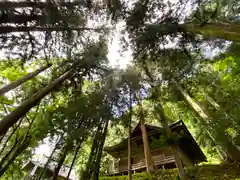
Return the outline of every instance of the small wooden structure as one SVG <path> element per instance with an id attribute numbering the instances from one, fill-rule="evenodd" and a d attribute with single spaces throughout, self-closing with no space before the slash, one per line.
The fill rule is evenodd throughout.
<path id="1" fill-rule="evenodd" d="M 174 141 L 178 148 L 178 152 L 182 161 L 185 166 L 193 166 L 200 162 L 207 161 L 205 156 L 196 142 L 193 138 L 188 130 L 182 120 L 181 120 L 169 125 L 173 135 Z M 150 148 L 153 161 L 156 168 L 175 168 L 175 161 L 172 153 L 167 144 L 172 142 L 167 143 L 164 139 L 163 132 L 164 132 L 162 127 L 159 127 L 145 124 L 147 131 Z M 114 161 L 109 170 L 109 175 L 127 174 L 128 170 L 128 138 L 122 140 L 119 144 L 109 147 L 104 150 L 114 157 Z M 139 123 L 132 132 L 131 136 L 132 152 L 132 159 L 131 157 L 132 165 L 132 170 L 136 172 L 140 172 L 146 170 L 143 147 L 142 135 L 140 125 Z"/>
<path id="2" fill-rule="evenodd" d="M 29 171 L 29 174 L 23 179 L 28 180 L 37 180 L 42 171 L 43 173 L 44 171 L 45 177 L 43 178 L 51 179 L 51 178 L 53 174 L 55 166 L 56 168 L 57 162 L 54 160 L 52 158 L 45 169 L 45 165 L 48 159 L 48 157 L 44 156 L 41 157 L 35 160 L 29 160 L 23 168 Z M 68 166 L 63 165 L 60 170 L 57 178 L 59 179 L 57 180 L 66 180 L 67 178 L 68 173 L 70 169 Z M 72 169 L 70 175 L 69 180 L 77 180 L 77 178 L 74 169 Z"/>

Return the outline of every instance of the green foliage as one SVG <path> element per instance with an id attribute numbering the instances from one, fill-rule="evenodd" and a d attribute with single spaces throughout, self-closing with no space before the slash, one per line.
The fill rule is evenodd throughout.
<path id="1" fill-rule="evenodd" d="M 45 87 L 68 70 L 72 68 L 73 75 L 49 93 L 19 121 L 5 135 L 1 140 L 0 149 L 4 149 L 0 155 L 0 160 L 6 158 L 5 165 L 10 159 L 7 154 L 12 148 L 19 149 L 22 142 L 28 144 L 14 160 L 1 178 L 23 179 L 26 174 L 20 167 L 33 156 L 34 150 L 46 138 L 51 139 L 53 144 L 56 137 L 63 136 L 62 140 L 58 145 L 53 157 L 59 156 L 59 151 L 66 143 L 71 145 L 67 153 L 66 164 L 71 165 L 75 146 L 79 145 L 81 138 L 85 139 L 77 158 L 75 166 L 79 174 L 84 170 L 90 152 L 92 141 L 91 137 L 95 134 L 102 134 L 96 130 L 103 120 L 110 120 L 110 125 L 105 146 L 110 146 L 120 142 L 123 138 L 127 137 L 127 128 L 133 129 L 139 121 L 141 110 L 138 106 L 133 106 L 132 127 L 128 127 L 130 118 L 129 107 L 129 92 L 133 94 L 133 105 L 138 104 L 135 94 L 143 90 L 143 113 L 146 123 L 161 126 L 157 106 L 162 105 L 164 114 L 169 124 L 178 119 L 182 119 L 207 156 L 210 164 L 217 161 L 226 152 L 221 143 L 229 139 L 236 146 L 240 144 L 240 114 L 239 110 L 240 104 L 240 57 L 239 44 L 226 42 L 217 38 L 239 37 L 238 22 L 239 24 L 239 4 L 238 0 L 226 1 L 213 1 L 183 2 L 138 0 L 132 3 L 124 3 L 118 0 L 111 0 L 102 2 L 84 1 L 80 6 L 62 6 L 60 1 L 54 4 L 40 8 L 31 7 L 18 10 L 14 8 L 4 9 L 0 13 L 0 40 L 2 45 L 0 49 L 9 53 L 10 58 L 0 60 L 0 82 L 1 86 L 18 79 L 47 63 L 53 64 L 51 68 L 7 94 L 0 97 L 0 116 L 3 117 L 15 110 L 23 101 L 34 97 Z M 113 28 L 107 20 L 110 14 L 114 21 L 121 20 L 127 24 L 122 34 L 129 34 L 128 41 L 125 45 L 133 51 L 133 65 L 124 70 L 109 68 L 107 55 L 109 50 L 110 32 Z M 207 125 L 201 122 L 182 98 L 181 93 L 172 87 L 172 81 L 178 81 L 195 100 L 206 108 L 211 120 Z M 3 28 L 9 24 L 16 28 L 40 27 L 46 29 L 41 32 L 4 33 Z M 152 141 L 151 147 L 166 146 L 170 142 L 179 138 L 175 133 L 167 140 L 161 137 Z M 101 171 L 102 175 L 108 173 L 108 168 L 113 158 L 105 152 L 102 154 Z M 83 28 L 88 25 L 95 27 L 109 27 L 110 31 L 90 31 L 72 30 L 76 28 Z M 211 60 L 205 57 L 207 44 L 220 52 Z M 150 175 L 146 173 L 135 174 L 135 179 L 153 179 Z M 164 173 L 176 179 L 176 170 L 156 174 L 160 177 L 164 177 Z M 51 28 L 64 28 L 64 31 L 52 32 Z M 133 144 L 133 152 L 139 150 L 136 144 Z M 222 23 L 230 23 L 228 28 Z M 31 19 L 40 15 L 40 19 Z M 223 179 L 230 178 L 222 174 Z M 17 19 L 18 15 L 24 18 Z M 212 136 L 216 137 L 220 137 L 214 140 Z M 193 27 L 191 32 L 188 27 Z M 125 176 L 117 179 L 125 179 Z"/>
<path id="2" fill-rule="evenodd" d="M 219 180 L 230 179 L 238 179 L 240 178 L 240 174 L 237 172 L 239 168 L 235 166 L 227 167 L 230 165 L 222 165 L 224 166 L 216 165 L 205 165 L 201 166 L 189 168 L 186 168 L 186 169 L 189 179 L 198 180 L 214 180 L 221 179 Z M 132 176 L 134 180 L 160 180 L 162 179 L 177 180 L 179 179 L 177 171 L 177 169 L 168 169 L 164 170 L 158 170 L 156 171 L 152 174 L 146 173 L 148 172 L 136 173 Z M 127 180 L 129 176 L 124 176 L 100 177 L 100 180 Z"/>
<path id="3" fill-rule="evenodd" d="M 134 179 L 139 180 L 155 180 L 151 174 L 147 173 L 137 173 L 133 175 L 133 179 L 136 180 Z M 98 179 L 103 180 L 126 180 L 129 178 L 126 176 L 115 176 L 113 177 L 101 177 Z"/>

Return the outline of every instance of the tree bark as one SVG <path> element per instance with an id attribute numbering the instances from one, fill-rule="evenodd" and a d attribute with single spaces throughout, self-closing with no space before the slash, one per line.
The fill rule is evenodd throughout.
<path id="1" fill-rule="evenodd" d="M 204 96 L 208 103 L 209 102 L 217 111 L 217 112 L 224 116 L 226 119 L 226 121 L 231 118 L 231 115 L 227 114 L 215 100 L 211 97 L 205 93 L 204 92 Z"/>
<path id="2" fill-rule="evenodd" d="M 89 180 L 91 177 L 93 169 L 93 164 L 95 163 L 97 151 L 98 151 L 98 145 L 99 137 L 98 137 L 100 132 L 102 128 L 101 122 L 98 126 L 98 128 L 94 137 L 92 145 L 90 154 L 88 160 L 85 171 L 84 172 L 81 178 L 83 180 Z"/>
<path id="3" fill-rule="evenodd" d="M 14 153 L 14 151 L 18 146 L 21 142 L 22 141 L 15 141 L 15 143 L 14 144 L 4 157 L 1 159 L 0 164 L 0 168 L 1 170 L 3 166 L 6 161 L 11 154 L 13 151 Z"/>
<path id="4" fill-rule="evenodd" d="M 147 131 L 145 125 L 145 121 L 143 112 L 142 101 L 141 95 L 139 92 L 138 99 L 139 102 L 138 103 L 140 110 L 140 124 L 142 135 L 144 150 L 145 160 L 146 168 L 148 172 L 153 172 L 154 170 L 154 163 L 152 158 L 150 149 L 149 144 Z"/>
<path id="5" fill-rule="evenodd" d="M 0 122 L 0 135 L 2 135 L 8 131 L 10 127 L 11 127 L 22 117 L 33 107 L 37 105 L 42 98 L 44 97 L 58 86 L 61 84 L 72 75 L 72 71 L 70 70 L 58 78 L 53 82 L 45 87 L 40 91 L 34 95 L 30 98 L 26 100 L 19 106 L 13 111 L 9 114 L 4 117 Z"/>
<path id="6" fill-rule="evenodd" d="M 211 97 L 206 94 L 204 94 L 205 99 L 218 111 L 222 110 L 220 109 L 220 105 Z"/>
<path id="7" fill-rule="evenodd" d="M 6 10 L 16 8 L 24 8 L 28 7 L 37 8 L 48 8 L 50 6 L 64 6 L 68 8 L 76 6 L 83 6 L 88 7 L 88 5 L 86 1 L 82 0 L 76 0 L 72 2 L 67 2 L 61 1 L 57 3 L 41 2 L 34 2 L 26 1 L 14 2 L 6 1 L 0 2 L 0 10 Z"/>
<path id="8" fill-rule="evenodd" d="M 165 115 L 164 110 L 159 99 L 158 100 L 159 96 L 160 98 L 159 91 L 156 91 L 156 93 L 154 96 L 154 101 L 156 101 L 157 105 L 157 107 L 155 104 L 155 109 L 156 109 L 159 115 L 160 121 L 161 125 L 162 124 L 164 131 L 164 135 L 165 139 L 167 139 L 172 136 L 171 135 L 172 133 L 170 128 L 168 125 L 168 121 Z M 187 179 L 187 175 L 184 169 L 184 167 L 181 159 L 179 155 L 177 146 L 175 145 L 171 145 L 173 146 L 170 146 L 173 153 L 174 158 L 176 166 L 178 170 L 178 173 L 180 177 L 182 180 L 186 180 Z M 151 74 L 149 70 L 146 62 L 143 58 L 142 65 L 146 75 L 149 77 L 151 84 L 150 84 L 153 89 L 154 87 L 154 79 Z"/>
<path id="9" fill-rule="evenodd" d="M 80 142 L 76 148 L 72 162 L 70 168 L 66 179 L 68 180 L 70 176 L 72 169 L 77 158 L 78 153 L 80 149 L 81 145 L 82 142 Z"/>
<path id="10" fill-rule="evenodd" d="M 44 27 L 44 25 L 46 29 L 46 26 L 50 24 L 53 25 L 60 21 L 60 20 L 69 19 L 69 17 L 68 16 L 64 16 L 58 15 L 57 18 L 49 20 L 49 16 L 47 15 L 30 15 L 20 14 L 8 13 L 8 14 L 2 17 L 0 17 L 0 24 L 7 24 L 11 23 L 20 25 L 24 25 L 29 22 L 34 22 L 36 23 L 38 27 L 42 27 L 40 29 Z M 22 28 L 22 30 L 28 29 L 27 28 L 27 26 L 21 26 L 26 28 Z M 71 18 L 76 18 L 79 16 L 75 15 L 77 16 L 71 16 Z M 11 27 L 15 27 L 14 26 L 5 26 L 8 27 L 10 30 L 11 28 Z M 3 28 L 3 30 L 6 29 L 8 28 Z"/>
<path id="11" fill-rule="evenodd" d="M 204 38 L 208 39 L 212 39 L 221 38 L 226 40 L 235 41 L 240 41 L 240 26 L 239 24 L 229 23 L 208 23 L 203 25 L 201 24 L 190 23 L 180 24 L 176 24 L 168 23 L 166 24 L 153 24 L 147 25 L 148 30 L 149 29 L 154 29 L 152 28 L 158 29 L 160 33 L 165 34 L 170 34 L 178 32 L 189 32 L 195 34 L 199 34 L 203 35 Z"/>
<path id="12" fill-rule="evenodd" d="M 50 67 L 51 67 L 51 64 L 48 65 L 43 67 L 31 73 L 30 73 L 23 77 L 5 86 L 0 89 L 0 95 L 4 95 L 7 92 L 16 88 L 22 84 L 38 75 L 40 73 L 44 71 Z"/>
<path id="13" fill-rule="evenodd" d="M 99 175 L 100 165 L 102 155 L 103 147 L 105 142 L 107 131 L 109 120 L 107 120 L 103 131 L 101 135 L 102 136 L 100 141 L 99 143 L 98 150 L 96 154 L 96 161 L 95 166 L 93 170 L 92 180 L 97 180 L 99 179 Z"/>
<path id="14" fill-rule="evenodd" d="M 177 89 L 181 93 L 184 98 L 186 102 L 196 113 L 200 118 L 202 120 L 202 124 L 208 129 L 208 127 L 212 124 L 210 123 L 214 121 L 213 120 L 209 114 L 206 109 L 205 109 L 190 96 L 175 80 L 174 83 L 174 84 Z M 228 156 L 232 161 L 240 161 L 240 152 L 236 146 L 232 143 L 228 136 L 225 135 L 225 132 L 221 132 L 221 133 L 218 132 L 215 136 L 210 134 L 214 139 L 216 141 L 225 149 Z"/>
<path id="15" fill-rule="evenodd" d="M 96 154 L 97 146 L 98 146 L 97 141 L 94 141 L 92 145 L 91 152 L 89 156 L 88 162 L 86 168 L 86 169 L 83 176 L 83 180 L 88 180 L 92 177 L 91 176 L 93 170 L 93 167 L 92 167 L 96 157 L 95 158 Z"/>
<path id="16" fill-rule="evenodd" d="M 128 180 L 132 180 L 132 156 L 131 141 L 131 136 L 132 130 L 131 130 L 132 114 L 132 94 L 130 89 L 130 93 L 129 95 L 130 99 L 129 106 L 129 114 L 130 112 L 129 117 L 128 132 Z"/>
<path id="17" fill-rule="evenodd" d="M 95 158 L 96 157 L 94 157 L 96 153 L 95 154 L 97 143 L 96 137 L 95 135 L 94 139 L 91 149 L 91 150 L 88 160 L 85 171 L 84 172 L 81 179 L 84 180 L 89 180 L 91 176 L 92 170 L 92 165 Z"/>
<path id="18" fill-rule="evenodd" d="M 54 169 L 52 180 L 57 180 L 59 172 L 64 162 L 69 150 L 69 148 L 71 144 L 69 141 L 69 140 L 68 138 L 66 144 L 62 147 L 58 161 L 57 167 Z"/>
<path id="19" fill-rule="evenodd" d="M 78 147 L 77 145 L 76 149 L 73 161 L 72 160 L 71 166 L 68 173 L 67 178 L 68 179 L 69 179 L 71 171 L 77 156 L 79 150 L 83 141 L 84 141 L 85 136 L 83 133 L 78 142 Z M 67 148 L 72 148 L 73 144 L 73 139 L 72 141 L 71 136 L 68 141 L 67 139 L 67 143 L 68 143 L 66 148 L 69 149 Z M 84 121 L 82 121 L 84 120 L 80 121 L 76 129 L 79 129 L 82 125 Z M 67 153 L 65 156 L 66 158 Z M 62 163 L 63 165 L 64 160 Z M 58 171 L 59 173 L 60 168 Z M 58 173 L 57 174 L 58 176 Z"/>
<path id="20" fill-rule="evenodd" d="M 210 23 L 203 25 L 199 24 L 195 24 L 190 23 L 188 24 L 179 25 L 188 31 L 194 34 L 199 34 L 203 35 L 204 38 L 209 39 L 214 39 L 219 38 L 232 41 L 240 41 L 240 24 L 228 23 Z"/>
<path id="21" fill-rule="evenodd" d="M 32 137 L 30 135 L 29 137 L 30 130 L 36 117 L 36 115 L 29 124 L 27 132 L 23 136 L 19 136 L 21 137 L 20 139 L 16 139 L 14 144 L 11 149 L 2 159 L 0 163 L 0 178 L 3 174 L 8 168 L 15 159 L 27 148 L 31 141 Z M 6 161 L 8 158 L 9 156 L 10 158 L 6 163 Z M 39 106 L 38 105 L 36 112 L 37 112 Z M 12 156 L 10 155 L 13 154 Z"/>
<path id="22" fill-rule="evenodd" d="M 31 139 L 32 138 L 27 137 L 25 138 L 24 139 L 16 149 L 13 154 L 4 166 L 1 166 L 0 171 L 0 177 L 2 176 L 9 167 L 14 161 L 28 146 Z"/>
<path id="23" fill-rule="evenodd" d="M 7 23 L 21 24 L 25 24 L 25 23 L 34 21 L 41 22 L 47 24 L 47 18 L 48 18 L 47 16 L 39 15 L 21 15 L 11 14 L 7 14 L 7 15 L 1 18 L 0 19 L 0 24 Z"/>
<path id="24" fill-rule="evenodd" d="M 46 170 L 46 168 L 48 165 L 54 154 L 57 149 L 59 142 L 62 140 L 63 136 L 62 134 L 55 146 L 53 150 L 48 158 L 48 159 L 43 168 L 43 171 L 42 171 L 37 179 L 38 180 L 40 180 L 41 179 L 43 175 L 45 170 Z"/>
<path id="25" fill-rule="evenodd" d="M 9 140 L 13 135 L 21 124 L 23 120 L 23 118 L 21 118 L 21 119 L 17 125 L 18 126 L 14 127 L 12 131 L 7 138 L 4 143 L 2 147 L 0 153 L 0 157 L 3 152 Z"/>
<path id="26" fill-rule="evenodd" d="M 4 26 L 0 27 L 0 34 L 4 34 L 14 32 L 34 32 L 36 31 L 41 32 L 46 31 L 50 32 L 55 31 L 70 31 L 68 30 L 75 31 L 92 31 L 99 32 L 103 30 L 102 28 L 95 28 L 79 27 L 36 27 L 30 26 L 32 27 L 20 26 L 17 27 L 13 26 Z"/>
<path id="27" fill-rule="evenodd" d="M 174 144 L 169 146 L 173 154 L 176 166 L 178 169 L 178 173 L 180 177 L 182 180 L 186 180 L 187 179 L 187 175 L 184 169 L 184 166 L 179 154 L 178 147 L 178 146 Z M 161 104 L 159 101 L 156 108 L 160 118 L 162 126 L 163 126 L 165 133 L 164 132 L 165 139 L 169 139 L 167 138 L 171 137 L 171 130 L 168 124 L 168 121 L 165 115 Z"/>

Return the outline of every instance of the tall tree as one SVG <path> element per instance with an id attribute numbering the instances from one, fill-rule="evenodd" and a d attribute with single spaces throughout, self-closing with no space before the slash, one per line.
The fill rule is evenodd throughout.
<path id="1" fill-rule="evenodd" d="M 131 127 L 132 121 L 132 92 L 130 88 L 129 92 L 130 90 L 129 95 L 129 115 L 128 130 L 128 179 L 131 180 L 132 180 L 132 154 L 131 139 L 131 135 L 132 131 Z"/>
<path id="2" fill-rule="evenodd" d="M 49 164 L 51 160 L 52 159 L 54 154 L 57 149 L 59 144 L 62 140 L 63 138 L 63 134 L 59 139 L 55 145 L 55 146 L 52 151 L 45 164 L 44 165 L 43 170 L 38 177 L 37 180 L 40 180 L 44 174 L 46 172 L 44 172 Z"/>
<path id="3" fill-rule="evenodd" d="M 87 2 L 81 0 L 79 1 L 74 1 L 70 3 L 68 2 L 62 2 L 54 3 L 50 1 L 51 2 L 31 2 L 27 1 L 15 2 L 5 1 L 0 3 L 1 8 L 0 8 L 1 10 L 5 10 L 15 8 L 23 8 L 27 7 L 38 8 L 45 8 L 49 6 L 62 6 L 69 7 L 82 5 L 80 6 L 87 6 Z"/>
<path id="4" fill-rule="evenodd" d="M 105 125 L 104 123 L 104 128 L 101 134 L 100 141 L 97 153 L 96 154 L 96 160 L 93 170 L 92 179 L 94 180 L 98 180 L 99 178 L 100 163 L 102 155 L 103 147 L 105 142 L 107 131 L 108 126 L 109 122 L 109 120 L 106 120 Z"/>
<path id="5" fill-rule="evenodd" d="M 214 121 L 209 114 L 205 108 L 201 107 L 200 103 L 198 101 L 198 103 L 193 99 L 191 97 L 186 91 L 184 91 L 182 87 L 176 82 L 175 81 L 175 86 L 181 93 L 187 102 L 194 110 L 203 121 L 203 124 L 205 124 L 207 129 L 208 127 L 206 126 L 208 126 Z M 215 140 L 222 144 L 227 153 L 229 160 L 233 161 L 237 160 L 238 162 L 240 158 L 240 153 L 238 149 L 225 134 L 224 132 L 218 133 L 217 137 L 214 132 L 213 137 L 215 137 Z M 222 139 L 223 136 L 224 140 L 221 140 L 219 142 L 219 139 Z M 220 138 L 219 136 L 221 134 Z"/>
<path id="6" fill-rule="evenodd" d="M 144 149 L 145 161 L 146 167 L 148 172 L 153 172 L 154 170 L 154 163 L 152 158 L 150 149 L 149 144 L 148 136 L 145 124 L 144 114 L 142 106 L 142 98 L 140 92 L 138 95 L 138 104 L 140 111 L 140 124 L 142 135 Z"/>
<path id="7" fill-rule="evenodd" d="M 75 162 L 77 158 L 77 156 L 81 147 L 81 143 L 79 143 L 76 148 L 75 151 L 74 156 L 72 162 L 70 166 L 70 168 L 68 172 L 66 180 L 67 179 L 68 180 L 70 176 Z"/>
<path id="8" fill-rule="evenodd" d="M 69 31 L 69 28 L 67 27 L 19 27 L 7 26 L 3 26 L 5 27 L 0 27 L 0 34 L 4 34 L 14 32 L 29 32 L 33 31 L 44 32 L 46 31 L 51 32 L 56 31 L 54 32 L 65 31 L 65 32 Z M 70 30 L 78 32 L 83 31 L 93 31 L 98 32 L 104 30 L 104 29 L 99 28 L 95 28 L 79 27 L 70 28 L 72 29 Z"/>
<path id="9" fill-rule="evenodd" d="M 72 142 L 68 139 L 67 139 L 64 145 L 60 151 L 58 160 L 56 161 L 58 162 L 56 167 L 54 169 L 52 180 L 56 180 L 58 176 L 60 170 L 62 166 L 69 151 L 72 147 Z"/>
<path id="10" fill-rule="evenodd" d="M 160 121 L 164 129 L 164 135 L 166 139 L 166 140 L 170 140 L 170 138 L 173 138 L 170 127 L 169 128 L 168 120 L 164 112 L 164 110 L 161 104 L 158 99 L 159 99 L 159 93 L 156 91 L 159 91 L 155 89 L 153 93 L 153 100 L 156 112 L 159 116 Z M 173 144 L 169 144 L 173 154 L 175 161 L 176 167 L 178 168 L 178 172 L 181 179 L 187 179 L 182 160 L 180 157 L 178 147 L 174 142 Z"/>
<path id="11" fill-rule="evenodd" d="M 2 135 L 7 132 L 9 128 L 13 125 L 23 116 L 33 107 L 38 104 L 41 99 L 61 84 L 67 79 L 71 77 L 72 73 L 72 70 L 70 70 L 58 78 L 53 82 L 34 95 L 34 96 L 29 99 L 25 100 L 21 105 L 12 112 L 4 117 L 1 121 L 0 124 L 1 128 L 0 129 L 0 135 Z"/>
<path id="12" fill-rule="evenodd" d="M 22 84 L 38 75 L 40 73 L 44 71 L 50 67 L 51 67 L 51 64 L 48 65 L 43 67 L 31 73 L 30 73 L 23 77 L 5 86 L 0 89 L 0 95 L 4 95 L 7 92 L 14 89 Z"/>
<path id="13" fill-rule="evenodd" d="M 166 34 L 178 33 L 185 32 L 196 35 L 198 34 L 202 35 L 205 39 L 215 39 L 219 38 L 231 41 L 240 41 L 240 33 L 239 28 L 240 30 L 240 26 L 239 24 L 231 23 L 208 23 L 204 25 L 200 24 L 190 23 L 181 24 L 169 23 L 164 23 L 162 24 L 155 24 L 147 25 L 146 28 L 146 33 L 149 33 L 154 31 L 158 33 L 158 37 L 160 33 L 161 34 L 165 35 Z"/>
<path id="14" fill-rule="evenodd" d="M 101 136 L 102 124 L 99 124 L 98 127 L 97 131 L 95 133 L 92 145 L 91 150 L 88 161 L 86 167 L 86 168 L 83 174 L 82 175 L 81 179 L 86 180 L 90 179 L 94 170 L 94 166 L 96 162 L 97 154 L 97 153 L 99 149 L 99 143 L 101 143 L 103 139 L 102 137 L 101 139 Z"/>

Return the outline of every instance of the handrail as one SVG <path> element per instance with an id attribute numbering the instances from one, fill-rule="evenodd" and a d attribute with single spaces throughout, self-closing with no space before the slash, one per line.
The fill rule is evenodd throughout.
<path id="1" fill-rule="evenodd" d="M 164 156 L 162 155 L 156 155 L 158 156 L 153 156 L 152 158 L 156 167 L 156 165 L 161 165 L 174 162 L 175 161 L 173 156 L 162 157 Z M 137 163 L 132 164 L 132 170 L 134 170 L 141 169 L 146 167 L 145 164 L 145 159 L 142 159 Z M 123 167 L 116 168 L 112 173 L 117 174 L 115 173 L 120 173 L 128 171 L 128 167 L 126 166 L 121 166 Z"/>

